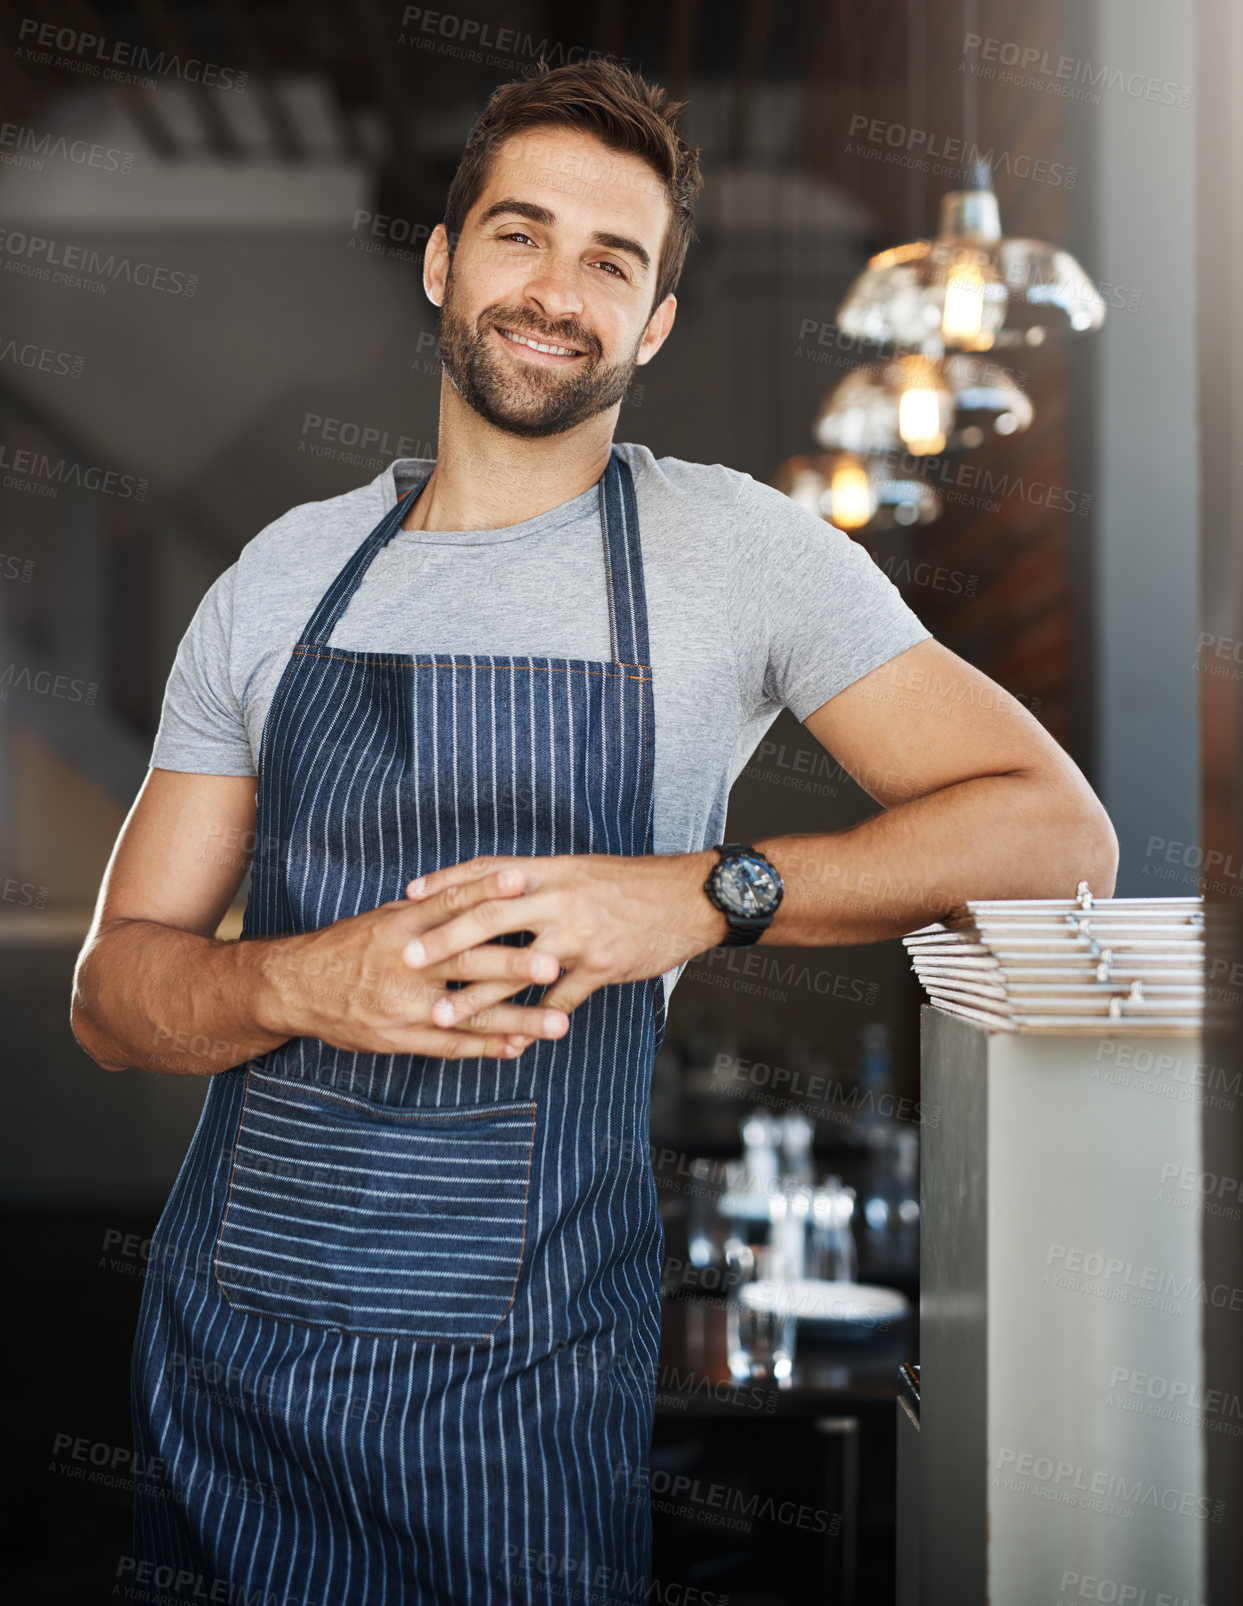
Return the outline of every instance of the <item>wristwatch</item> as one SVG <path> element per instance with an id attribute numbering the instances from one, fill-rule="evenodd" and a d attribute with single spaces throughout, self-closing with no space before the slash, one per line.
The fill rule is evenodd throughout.
<path id="1" fill-rule="evenodd" d="M 741 946 L 754 944 L 770 925 L 783 896 L 784 883 L 776 867 L 759 851 L 743 843 L 725 843 L 715 846 L 721 860 L 711 870 L 703 887 L 710 900 L 728 919 L 728 932 L 720 946 Z"/>

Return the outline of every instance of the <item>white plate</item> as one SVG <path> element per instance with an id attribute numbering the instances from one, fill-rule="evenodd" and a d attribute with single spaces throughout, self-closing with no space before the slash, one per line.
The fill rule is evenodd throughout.
<path id="1" fill-rule="evenodd" d="M 765 1194 L 724 1193 L 716 1200 L 716 1208 L 722 1216 L 732 1219 L 754 1221 L 769 1221 L 771 1217 L 770 1201 L 772 1197 L 781 1198 L 780 1194 L 769 1195 Z"/>
<path id="2" fill-rule="evenodd" d="M 792 1281 L 760 1280 L 740 1285 L 740 1302 L 752 1310 L 804 1320 L 817 1321 L 860 1327 L 873 1327 L 895 1321 L 907 1312 L 910 1301 L 899 1291 L 874 1285 L 804 1279 Z"/>

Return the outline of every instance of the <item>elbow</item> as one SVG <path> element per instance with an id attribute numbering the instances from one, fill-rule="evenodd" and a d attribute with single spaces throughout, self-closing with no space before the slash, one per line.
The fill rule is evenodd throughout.
<path id="1" fill-rule="evenodd" d="M 1119 841 L 1108 813 L 1081 773 L 1067 762 L 1054 773 L 1027 776 L 1026 805 L 1011 814 L 1018 833 L 1013 840 L 1015 872 L 1023 888 L 1011 896 L 1042 899 L 1074 898 L 1080 883 L 1086 882 L 1094 900 L 1113 897 L 1119 862 Z"/>
<path id="2" fill-rule="evenodd" d="M 89 1020 L 87 1012 L 76 997 L 70 1011 L 70 1030 L 79 1048 L 103 1070 L 114 1072 L 129 1068 L 123 1063 L 110 1056 L 102 1040 L 97 1035 Z"/>
<path id="3" fill-rule="evenodd" d="M 81 1050 L 102 1069 L 114 1072 L 128 1069 L 126 1062 L 116 1058 L 115 1045 L 111 1045 L 96 1019 L 90 1003 L 91 981 L 84 960 L 80 961 L 74 978 L 69 1017 L 70 1031 Z"/>
<path id="4" fill-rule="evenodd" d="M 1098 812 L 1084 823 L 1082 830 L 1083 844 L 1081 850 L 1085 867 L 1084 873 L 1076 880 L 1085 880 L 1094 898 L 1111 898 L 1114 894 L 1120 854 L 1119 844 L 1112 822 L 1102 806 L 1098 804 Z"/>
<path id="5" fill-rule="evenodd" d="M 1110 898 L 1114 895 L 1120 852 L 1118 839 L 1111 820 L 1102 803 L 1085 783 L 1064 802 L 1059 822 L 1058 837 L 1067 851 L 1058 855 L 1060 888 L 1050 896 L 1074 896 L 1080 882 L 1086 882 L 1093 899 Z"/>

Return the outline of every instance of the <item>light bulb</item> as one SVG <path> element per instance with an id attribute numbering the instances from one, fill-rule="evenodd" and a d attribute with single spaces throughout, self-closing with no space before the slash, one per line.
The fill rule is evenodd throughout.
<path id="1" fill-rule="evenodd" d="M 992 332 L 983 330 L 983 320 L 986 284 L 985 276 L 977 262 L 966 262 L 954 266 L 947 275 L 941 324 L 941 333 L 946 343 L 968 344 L 985 349 L 993 343 Z"/>
<path id="2" fill-rule="evenodd" d="M 875 510 L 871 486 L 866 469 L 857 460 L 847 458 L 839 460 L 832 473 L 829 488 L 827 516 L 833 524 L 847 530 L 862 528 L 870 521 Z"/>
<path id="3" fill-rule="evenodd" d="M 947 441 L 940 422 L 940 398 L 937 390 L 927 379 L 917 380 L 901 392 L 898 408 L 898 431 L 904 443 L 914 455 L 928 455 L 942 452 Z"/>

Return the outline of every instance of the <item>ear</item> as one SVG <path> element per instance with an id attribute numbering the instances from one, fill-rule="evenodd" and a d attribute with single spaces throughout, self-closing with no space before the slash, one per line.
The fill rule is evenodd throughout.
<path id="1" fill-rule="evenodd" d="M 423 283 L 425 292 L 431 302 L 438 307 L 443 304 L 450 260 L 447 232 L 443 223 L 439 223 L 432 231 L 425 249 L 423 267 Z"/>
<path id="2" fill-rule="evenodd" d="M 637 367 L 650 361 L 663 344 L 673 326 L 677 305 L 676 298 L 671 291 L 654 310 L 648 322 L 635 359 Z"/>

